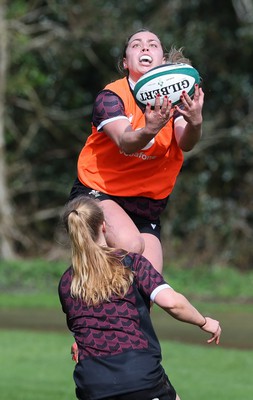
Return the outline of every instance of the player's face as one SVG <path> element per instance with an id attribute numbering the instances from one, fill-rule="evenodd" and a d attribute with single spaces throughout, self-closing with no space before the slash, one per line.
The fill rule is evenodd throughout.
<path id="1" fill-rule="evenodd" d="M 127 47 L 126 52 L 126 56 L 123 61 L 124 68 L 128 69 L 130 78 L 135 82 L 145 73 L 151 69 L 164 63 L 165 63 L 165 60 L 161 43 L 159 39 L 156 35 L 151 32 L 140 32 L 133 35 L 130 40 Z"/>

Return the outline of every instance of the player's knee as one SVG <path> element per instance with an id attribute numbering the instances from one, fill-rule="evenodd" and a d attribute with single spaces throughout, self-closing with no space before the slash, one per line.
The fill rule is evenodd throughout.
<path id="1" fill-rule="evenodd" d="M 135 253 L 142 254 L 145 248 L 145 244 L 144 240 L 141 235 L 135 234 L 129 235 L 125 235 L 119 234 L 117 238 L 117 247 L 123 248 L 124 250 Z"/>
<path id="2" fill-rule="evenodd" d="M 108 229 L 105 236 L 106 237 L 106 241 L 108 245 L 109 246 L 117 248 L 121 248 L 127 251 L 142 254 L 145 248 L 145 243 L 143 238 L 140 234 L 135 232 L 131 232 L 130 234 L 124 230 L 123 229 L 117 232 L 117 235 L 115 232 Z"/>
<path id="3" fill-rule="evenodd" d="M 142 235 L 136 235 L 136 236 L 128 238 L 127 250 L 131 252 L 142 254 L 145 248 L 145 244 L 144 239 L 140 236 Z"/>

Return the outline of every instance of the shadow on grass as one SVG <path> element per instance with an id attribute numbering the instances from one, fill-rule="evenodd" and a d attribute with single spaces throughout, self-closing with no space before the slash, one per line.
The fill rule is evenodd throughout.
<path id="1" fill-rule="evenodd" d="M 207 305 L 202 305 L 201 309 L 205 315 L 212 316 L 220 321 L 222 328 L 222 336 L 221 347 L 240 349 L 253 349 L 253 309 L 247 308 L 246 311 L 234 309 L 232 306 L 223 308 L 217 305 L 211 307 Z M 65 321 L 65 317 L 60 308 L 56 309 L 26 308 L 0 309 L 0 329 L 21 329 L 37 331 L 68 332 Z M 151 312 L 152 320 L 159 339 L 164 340 L 174 340 L 185 343 L 190 343 L 204 345 L 209 336 L 199 329 L 194 326 L 177 321 L 165 313 L 161 311 L 155 306 Z"/>

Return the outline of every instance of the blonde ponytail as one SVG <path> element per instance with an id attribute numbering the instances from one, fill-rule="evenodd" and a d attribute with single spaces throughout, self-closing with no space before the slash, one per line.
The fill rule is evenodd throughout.
<path id="1" fill-rule="evenodd" d="M 103 212 L 97 201 L 85 196 L 80 196 L 67 204 L 63 217 L 63 221 L 67 230 L 70 239 L 72 256 L 73 276 L 71 287 L 71 296 L 82 299 L 89 305 L 97 305 L 104 301 L 110 301 L 110 297 L 114 294 L 124 296 L 133 280 L 133 275 L 131 271 L 123 266 L 121 260 L 123 256 L 117 256 L 114 249 L 103 247 L 97 244 L 100 229 L 104 219 Z"/>

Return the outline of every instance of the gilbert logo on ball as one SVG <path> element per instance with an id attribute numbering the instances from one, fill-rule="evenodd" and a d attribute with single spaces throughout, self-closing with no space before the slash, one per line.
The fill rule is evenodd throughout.
<path id="1" fill-rule="evenodd" d="M 179 63 L 177 64 L 166 64 L 153 68 L 141 77 L 137 82 L 134 89 L 134 95 L 137 101 L 144 105 L 150 104 L 154 106 L 156 96 L 159 94 L 161 97 L 161 104 L 164 96 L 168 96 L 172 103 L 172 105 L 176 105 L 180 103 L 180 97 L 183 91 L 186 91 L 191 97 L 194 93 L 195 85 L 200 83 L 200 76 L 197 70 L 189 64 Z"/>

